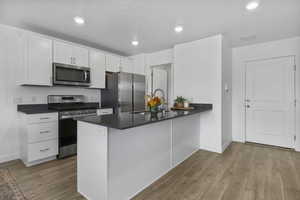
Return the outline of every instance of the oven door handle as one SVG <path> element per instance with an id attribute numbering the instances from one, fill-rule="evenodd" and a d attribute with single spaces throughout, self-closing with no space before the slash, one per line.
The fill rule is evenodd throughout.
<path id="1" fill-rule="evenodd" d="M 65 116 L 61 116 L 60 119 L 70 119 L 80 117 L 92 116 L 96 116 L 98 114 L 94 113 L 92 114 L 79 115 Z"/>

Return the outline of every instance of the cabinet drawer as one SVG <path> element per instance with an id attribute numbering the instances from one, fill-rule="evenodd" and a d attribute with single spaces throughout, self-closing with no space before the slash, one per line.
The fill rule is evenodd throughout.
<path id="1" fill-rule="evenodd" d="M 50 122 L 46 123 L 32 124 L 28 125 L 28 143 L 33 143 L 47 140 L 52 139 L 57 139 L 58 137 L 58 122 Z"/>
<path id="2" fill-rule="evenodd" d="M 58 154 L 58 139 L 54 139 L 56 140 L 50 140 L 48 141 L 31 144 L 28 145 L 28 162 L 36 161 L 37 160 L 44 159 L 49 157 L 54 156 Z"/>
<path id="3" fill-rule="evenodd" d="M 28 123 L 31 124 L 36 123 L 53 122 L 58 122 L 58 113 L 46 113 L 44 114 L 34 114 L 28 115 Z"/>

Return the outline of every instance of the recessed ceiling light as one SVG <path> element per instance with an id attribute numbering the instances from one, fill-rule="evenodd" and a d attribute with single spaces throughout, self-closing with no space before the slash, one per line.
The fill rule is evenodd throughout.
<path id="1" fill-rule="evenodd" d="M 179 25 L 174 28 L 175 32 L 179 33 L 183 31 L 183 27 Z"/>
<path id="2" fill-rule="evenodd" d="M 140 43 L 136 40 L 134 40 L 130 43 L 134 46 L 138 46 L 139 44 Z"/>
<path id="3" fill-rule="evenodd" d="M 75 24 L 76 23 L 79 25 L 83 25 L 85 22 L 84 18 L 78 16 L 74 17 Z"/>
<path id="4" fill-rule="evenodd" d="M 257 9 L 259 6 L 259 1 L 257 0 L 253 1 L 251 1 L 247 3 L 246 8 L 247 10 L 251 11 Z"/>

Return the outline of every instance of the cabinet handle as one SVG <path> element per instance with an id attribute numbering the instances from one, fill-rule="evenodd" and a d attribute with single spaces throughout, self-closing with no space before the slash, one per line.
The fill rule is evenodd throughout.
<path id="1" fill-rule="evenodd" d="M 73 57 L 70 57 L 70 63 L 73 64 Z"/>
<path id="2" fill-rule="evenodd" d="M 73 64 L 76 64 L 76 58 L 74 57 L 73 56 L 74 62 Z"/>
<path id="3" fill-rule="evenodd" d="M 40 120 L 42 120 L 51 119 L 48 117 L 43 117 L 45 118 L 40 118 Z"/>
<path id="4" fill-rule="evenodd" d="M 51 131 L 40 131 L 40 135 L 41 134 L 49 133 Z"/>
<path id="5" fill-rule="evenodd" d="M 40 150 L 40 152 L 45 152 L 50 150 L 51 149 L 48 148 Z"/>

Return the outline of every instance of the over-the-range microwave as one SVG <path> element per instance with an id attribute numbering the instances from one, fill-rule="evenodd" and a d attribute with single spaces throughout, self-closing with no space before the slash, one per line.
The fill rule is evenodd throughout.
<path id="1" fill-rule="evenodd" d="M 87 87 L 91 85 L 90 74 L 90 68 L 86 67 L 82 67 L 57 63 L 53 63 L 53 84 L 56 85 L 61 85 L 78 86 Z"/>

